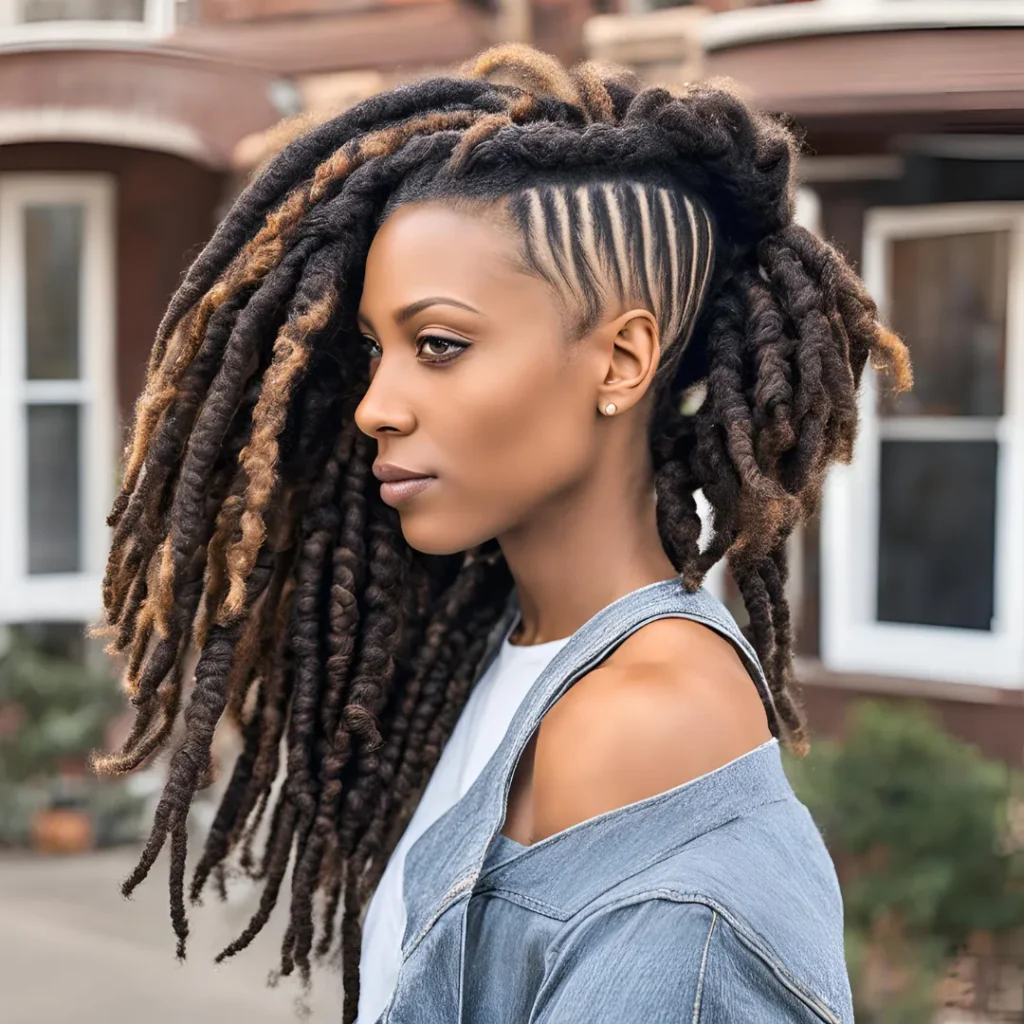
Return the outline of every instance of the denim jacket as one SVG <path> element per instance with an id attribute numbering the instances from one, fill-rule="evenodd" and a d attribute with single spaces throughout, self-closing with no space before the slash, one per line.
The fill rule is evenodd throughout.
<path id="1" fill-rule="evenodd" d="M 679 578 L 642 587 L 605 607 L 576 631 L 534 682 L 493 756 L 463 798 L 432 824 L 407 851 L 403 890 L 407 916 L 397 987 L 377 1024 L 770 1024 L 854 1021 L 843 949 L 843 907 L 832 861 L 808 812 L 789 786 L 775 739 L 709 773 L 641 801 L 608 811 L 526 847 L 501 834 L 514 767 L 540 720 L 562 694 L 641 626 L 663 617 L 679 617 L 702 622 L 733 641 L 763 697 L 771 702 L 758 658 L 724 605 L 705 590 L 688 594 Z M 514 593 L 505 616 L 494 631 L 476 678 L 486 669 L 516 608 Z"/>

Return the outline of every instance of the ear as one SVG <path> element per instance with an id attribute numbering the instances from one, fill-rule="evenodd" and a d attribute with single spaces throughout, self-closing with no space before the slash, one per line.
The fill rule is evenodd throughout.
<path id="1" fill-rule="evenodd" d="M 605 328 L 611 336 L 611 351 L 606 373 L 598 395 L 598 408 L 603 410 L 608 403 L 614 403 L 617 415 L 638 403 L 647 392 L 660 361 L 660 337 L 657 323 L 652 314 L 644 309 L 633 309 L 608 322 Z"/>

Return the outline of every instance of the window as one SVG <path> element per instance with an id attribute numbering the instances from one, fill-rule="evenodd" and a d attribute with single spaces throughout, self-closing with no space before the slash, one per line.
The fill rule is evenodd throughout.
<path id="1" fill-rule="evenodd" d="M 46 40 L 71 39 L 75 40 L 144 38 L 169 34 L 174 28 L 176 0 L 0 0 L 0 32 L 5 40 Z"/>
<path id="2" fill-rule="evenodd" d="M 21 23 L 64 21 L 143 21 L 145 17 L 146 0 L 16 0 L 16 20 Z"/>
<path id="3" fill-rule="evenodd" d="M 105 179 L 88 176 L 49 177 L 0 175 L 0 425 L 4 439 L 0 453 L 0 621 L 82 621 L 97 616 L 107 537 L 105 518 L 113 495 L 116 449 L 113 374 L 113 186 Z"/>
<path id="4" fill-rule="evenodd" d="M 1024 686 L 1024 322 L 1024 206 L 966 205 L 871 212 L 866 222 L 864 275 L 884 314 L 909 345 L 915 371 L 915 390 L 896 399 L 880 393 L 874 372 L 867 368 L 862 393 L 862 424 L 854 464 L 832 469 L 823 516 L 823 654 L 830 668 L 1006 686 Z"/>

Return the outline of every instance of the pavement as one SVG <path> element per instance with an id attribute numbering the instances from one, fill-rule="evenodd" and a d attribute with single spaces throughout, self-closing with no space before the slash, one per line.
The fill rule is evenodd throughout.
<path id="1" fill-rule="evenodd" d="M 243 881 L 230 888 L 226 905 L 209 892 L 202 908 L 189 908 L 190 932 L 187 962 L 178 963 L 168 910 L 167 865 L 162 856 L 130 901 L 120 896 L 119 885 L 135 865 L 136 850 L 123 848 L 77 856 L 58 857 L 0 854 L 0 1023 L 5 1024 L 138 1024 L 293 1024 L 303 1018 L 307 1024 L 337 1024 L 341 1016 L 341 976 L 325 966 L 314 970 L 312 991 L 306 998 L 307 1016 L 297 1002 L 302 990 L 295 978 L 284 978 L 275 989 L 267 986 L 268 973 L 276 966 L 287 906 L 280 902 L 267 926 L 248 949 L 217 966 L 212 961 L 215 954 L 242 931 L 255 907 L 259 892 Z"/>

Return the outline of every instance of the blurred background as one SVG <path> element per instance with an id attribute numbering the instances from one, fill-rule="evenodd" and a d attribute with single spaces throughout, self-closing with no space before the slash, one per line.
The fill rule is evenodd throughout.
<path id="1" fill-rule="evenodd" d="M 1024 256 L 1024 3 L 1008 0 L 815 0 L 783 3 L 650 0 L 0 0 L 0 1020 L 14 1024 L 56 1021 L 276 1021 L 294 1020 L 294 987 L 266 988 L 280 935 L 280 918 L 245 956 L 214 969 L 211 956 L 241 929 L 253 908 L 253 893 L 239 883 L 194 915 L 190 961 L 175 963 L 161 866 L 128 904 L 119 895 L 161 780 L 161 763 L 125 782 L 98 782 L 86 769 L 89 750 L 117 742 L 127 725 L 113 668 L 83 629 L 96 618 L 120 439 L 142 381 L 150 341 L 179 276 L 252 172 L 289 137 L 284 117 L 326 118 L 390 84 L 451 69 L 495 41 L 527 40 L 567 61 L 587 57 L 630 65 L 653 84 L 726 76 L 749 101 L 789 116 L 805 133 L 798 217 L 844 250 L 913 354 L 917 389 L 897 403 L 880 400 L 867 374 L 857 460 L 832 472 L 821 517 L 793 538 L 790 589 L 814 753 L 790 772 L 824 832 L 842 876 L 858 1022 L 1024 1022 L 1024 802 Z M 339 984 L 323 973 L 306 1010 L 316 1022 L 338 1018 Z M 194 810 L 197 838 L 216 805 L 216 786 Z M 737 597 L 721 571 L 708 583 L 743 617 Z"/>

